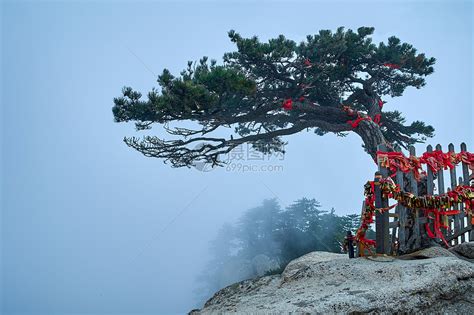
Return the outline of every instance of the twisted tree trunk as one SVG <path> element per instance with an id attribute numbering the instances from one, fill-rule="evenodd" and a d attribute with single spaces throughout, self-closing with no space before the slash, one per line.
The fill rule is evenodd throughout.
<path id="1" fill-rule="evenodd" d="M 372 121 L 362 121 L 359 125 L 355 132 L 360 136 L 363 141 L 364 145 L 364 150 L 371 155 L 373 159 L 376 159 L 377 146 L 383 144 L 384 144 L 389 148 L 393 147 L 385 138 L 383 135 L 379 125 L 378 125 Z"/>

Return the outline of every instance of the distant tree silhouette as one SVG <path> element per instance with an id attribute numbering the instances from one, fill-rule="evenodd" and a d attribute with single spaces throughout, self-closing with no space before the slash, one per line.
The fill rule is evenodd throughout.
<path id="1" fill-rule="evenodd" d="M 215 238 L 210 244 L 211 259 L 203 272 L 197 280 L 202 284 L 198 291 L 200 299 L 208 298 L 216 291 L 225 286 L 244 279 L 260 276 L 266 273 L 281 272 L 288 262 L 312 251 L 318 251 L 341 252 L 341 247 L 347 230 L 356 231 L 359 225 L 360 219 L 360 214 L 352 214 L 344 216 L 338 216 L 333 209 L 329 211 L 324 210 L 316 199 L 300 198 L 283 210 L 275 199 L 266 200 L 259 206 L 245 211 L 235 224 L 226 224 L 222 226 Z"/>

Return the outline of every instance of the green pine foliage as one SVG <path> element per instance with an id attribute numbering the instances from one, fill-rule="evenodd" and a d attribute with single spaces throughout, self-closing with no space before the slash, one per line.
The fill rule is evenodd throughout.
<path id="1" fill-rule="evenodd" d="M 330 132 L 342 137 L 353 130 L 361 137 L 367 152 L 374 156 L 378 143 L 399 144 L 402 148 L 433 136 L 434 128 L 421 121 L 407 123 L 399 110 L 385 111 L 379 106 L 381 101 L 389 102 L 389 98 L 402 96 L 405 90 L 410 87 L 418 89 L 426 84 L 425 78 L 432 73 L 435 59 L 418 52 L 413 46 L 393 36 L 378 44 L 373 42 L 371 36 L 375 29 L 371 27 L 361 27 L 355 31 L 341 27 L 335 31 L 322 30 L 298 43 L 281 35 L 264 43 L 256 36 L 245 38 L 232 29 L 228 34 L 230 39 L 236 46 L 236 51 L 225 53 L 219 65 L 216 60 L 203 57 L 197 62 L 189 61 L 186 68 L 178 76 L 172 75 L 166 68 L 158 78 L 158 87 L 149 92 L 146 98 L 128 86 L 124 88 L 121 96 L 114 98 L 113 114 L 116 122 L 134 122 L 138 130 L 149 129 L 154 125 L 162 125 L 171 136 L 180 136 L 179 140 L 166 140 L 153 136 L 124 138 L 125 143 L 147 156 L 160 158 L 170 162 L 174 167 L 191 166 L 198 160 L 222 166 L 219 157 L 242 143 L 249 143 L 265 153 L 282 152 L 282 137 L 307 130 L 321 136 Z M 360 113 L 373 119 L 380 116 L 380 123 L 363 120 L 356 129 L 346 122 L 351 119 L 342 109 L 342 104 L 349 106 Z M 226 138 L 212 136 L 213 131 L 231 127 L 235 136 Z M 196 128 L 190 129 L 168 126 L 172 123 L 195 123 Z M 282 103 L 289 99 L 293 100 L 292 110 L 282 110 Z"/>

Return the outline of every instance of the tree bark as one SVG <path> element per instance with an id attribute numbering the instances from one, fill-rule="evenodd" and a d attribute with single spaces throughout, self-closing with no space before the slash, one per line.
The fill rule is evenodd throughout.
<path id="1" fill-rule="evenodd" d="M 366 152 L 370 154 L 374 160 L 376 158 L 377 146 L 381 144 L 387 145 L 390 149 L 392 146 L 384 137 L 380 128 L 377 124 L 372 121 L 362 121 L 359 125 L 354 131 L 362 138 Z"/>

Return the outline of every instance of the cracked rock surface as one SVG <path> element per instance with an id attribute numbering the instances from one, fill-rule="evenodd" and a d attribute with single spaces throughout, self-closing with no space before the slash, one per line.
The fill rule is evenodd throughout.
<path id="1" fill-rule="evenodd" d="M 467 243 L 463 243 L 456 245 L 449 249 L 449 250 L 462 258 L 467 259 L 474 259 L 474 242 L 465 242 Z"/>
<path id="2" fill-rule="evenodd" d="M 227 313 L 276 314 L 293 312 L 297 314 L 306 313 L 387 313 L 400 312 L 432 314 L 474 314 L 474 263 L 460 259 L 447 250 L 438 247 L 434 256 L 431 248 L 425 255 L 422 250 L 416 255 L 419 259 L 374 261 L 364 258 L 348 259 L 346 255 L 323 252 L 312 252 L 291 262 L 281 275 L 273 275 L 240 282 L 222 289 L 209 299 L 201 310 L 194 310 L 189 314 L 220 314 Z"/>

